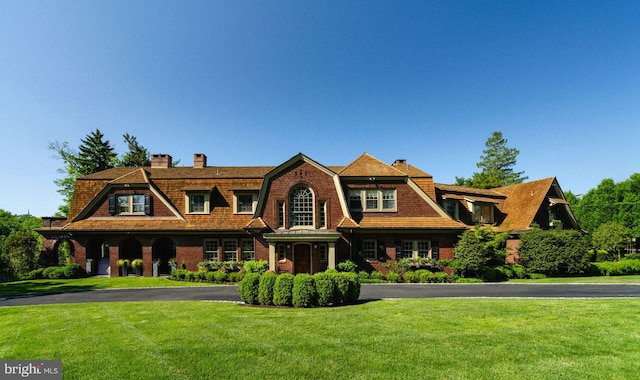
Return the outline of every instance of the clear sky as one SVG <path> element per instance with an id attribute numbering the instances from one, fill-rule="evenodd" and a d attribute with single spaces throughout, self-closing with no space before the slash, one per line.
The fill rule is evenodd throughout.
<path id="1" fill-rule="evenodd" d="M 48 148 L 49 143 L 67 141 L 75 149 L 89 132 L 99 128 L 120 155 L 127 149 L 121 135 L 128 132 L 152 153 L 167 153 L 191 166 L 194 152 L 207 154 L 209 165 L 278 165 L 300 152 L 325 165 L 347 165 L 365 151 L 389 164 L 399 157 L 433 175 L 437 183 L 453 183 L 456 177 L 471 177 L 490 133 L 501 130 L 509 145 L 520 150 L 516 168 L 532 180 L 556 176 L 563 189 L 581 195 L 608 177 L 621 182 L 640 169 L 640 1 L 412 1 L 408 0 L 314 1 L 257 0 L 251 1 L 114 1 L 64 1 L 0 0 L 0 208 L 16 214 L 53 215 L 62 201 L 53 180 L 64 176 L 56 171 L 63 165 Z"/>

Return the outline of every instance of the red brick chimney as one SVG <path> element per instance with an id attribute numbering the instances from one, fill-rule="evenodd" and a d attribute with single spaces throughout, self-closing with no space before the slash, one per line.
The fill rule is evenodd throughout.
<path id="1" fill-rule="evenodd" d="M 172 163 L 172 158 L 170 155 L 166 154 L 152 154 L 151 157 L 151 167 L 154 168 L 167 168 L 171 167 Z"/>
<path id="2" fill-rule="evenodd" d="M 197 168 L 203 168 L 207 166 L 207 156 L 204 154 L 200 153 L 196 153 L 195 155 L 194 153 L 194 167 Z"/>

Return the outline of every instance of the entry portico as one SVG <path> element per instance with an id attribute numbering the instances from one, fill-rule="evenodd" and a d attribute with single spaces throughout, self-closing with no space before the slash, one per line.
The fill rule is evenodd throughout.
<path id="1" fill-rule="evenodd" d="M 325 252 L 327 262 L 326 269 L 335 269 L 336 263 L 336 241 L 342 237 L 342 233 L 336 232 L 313 230 L 297 230 L 295 229 L 262 234 L 269 245 L 269 269 L 275 271 L 282 271 L 277 264 L 281 260 L 286 260 L 287 250 L 291 252 L 292 263 L 292 273 L 305 272 L 312 273 L 316 272 L 323 258 Z M 323 247 L 327 250 L 323 253 Z"/>

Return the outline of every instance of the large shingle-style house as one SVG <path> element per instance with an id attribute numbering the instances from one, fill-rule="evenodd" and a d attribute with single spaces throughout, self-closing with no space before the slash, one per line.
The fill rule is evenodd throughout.
<path id="1" fill-rule="evenodd" d="M 350 259 L 363 269 L 384 271 L 384 264 L 405 257 L 454 259 L 454 246 L 462 232 L 478 224 L 485 224 L 512 231 L 514 238 L 509 244 L 515 247 L 519 233 L 529 230 L 534 222 L 544 228 L 556 225 L 577 230 L 578 226 L 555 177 L 491 190 L 435 184 L 431 175 L 400 159 L 389 165 L 365 153 L 346 166 L 325 166 L 300 153 L 277 167 L 234 167 L 208 166 L 205 154 L 195 154 L 193 167 L 173 167 L 171 155 L 152 155 L 152 166 L 143 168 L 113 168 L 77 179 L 68 219 L 44 218 L 44 227 L 38 231 L 45 237 L 44 249 L 55 253 L 61 241 L 71 242 L 73 260 L 84 266 L 88 259 L 97 264 L 99 274 L 118 274 L 118 259 L 143 259 L 143 275 L 152 275 L 152 262 L 160 262 L 160 273 L 169 273 L 169 258 L 193 271 L 203 261 L 267 260 L 271 269 L 279 272 L 312 273 L 336 267 L 339 262 Z"/>

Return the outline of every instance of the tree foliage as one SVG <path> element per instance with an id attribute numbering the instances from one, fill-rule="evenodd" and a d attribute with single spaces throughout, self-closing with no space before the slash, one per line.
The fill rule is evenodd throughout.
<path id="1" fill-rule="evenodd" d="M 622 250 L 623 251 L 629 243 L 631 238 L 629 229 L 619 222 L 609 222 L 601 225 L 593 232 L 593 244 L 596 249 L 605 250 L 610 253 L 617 254 L 620 260 Z"/>
<path id="2" fill-rule="evenodd" d="M 39 253 L 39 241 L 33 232 L 25 230 L 18 230 L 12 232 L 4 239 L 3 250 L 4 261 L 14 276 L 24 275 L 37 268 Z"/>
<path id="3" fill-rule="evenodd" d="M 118 166 L 127 167 L 146 167 L 151 165 L 150 154 L 148 150 L 139 144 L 136 137 L 125 133 L 123 137 L 128 146 L 128 150 L 121 158 L 118 163 Z"/>
<path id="4" fill-rule="evenodd" d="M 519 259 L 519 263 L 525 267 L 530 273 L 541 273 L 549 275 L 569 275 L 585 273 L 589 268 L 589 260 L 591 255 L 588 251 L 587 245 L 583 235 L 579 232 L 574 230 L 562 230 L 558 229 L 546 230 L 534 229 L 521 235 L 520 244 L 518 249 Z"/>
<path id="5" fill-rule="evenodd" d="M 506 256 L 505 244 L 509 234 L 508 232 L 499 232 L 491 228 L 477 226 L 472 230 L 467 230 L 461 236 L 454 250 L 454 258 L 455 256 L 454 268 L 458 274 L 464 277 L 471 277 L 484 278 L 488 271 L 488 268 L 504 264 Z"/>
<path id="6" fill-rule="evenodd" d="M 507 147 L 507 141 L 499 131 L 494 131 L 485 144 L 486 148 L 481 156 L 481 161 L 475 165 L 482 170 L 479 172 L 474 172 L 471 178 L 456 177 L 456 184 L 458 185 L 479 188 L 494 188 L 521 183 L 529 177 L 523 177 L 524 172 L 514 172 L 514 168 L 519 150 L 515 148 L 511 148 Z"/>

